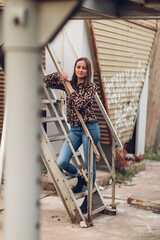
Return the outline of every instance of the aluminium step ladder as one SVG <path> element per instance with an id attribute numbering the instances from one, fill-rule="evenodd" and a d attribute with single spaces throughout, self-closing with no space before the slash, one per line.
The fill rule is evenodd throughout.
<path id="1" fill-rule="evenodd" d="M 71 187 L 69 183 L 70 176 L 66 177 L 65 173 L 60 170 L 57 164 L 56 144 L 63 141 L 68 136 L 67 134 L 69 130 L 65 115 L 63 113 L 60 106 L 60 100 L 58 100 L 56 96 L 55 91 L 50 89 L 51 88 L 46 88 L 45 84 L 42 81 L 42 103 L 46 105 L 49 112 L 49 116 L 42 118 L 41 131 L 41 156 L 46 167 L 49 173 L 55 187 L 61 199 L 72 222 L 79 222 L 84 221 L 88 227 L 93 224 L 88 217 L 88 215 L 83 215 L 77 201 L 77 199 L 84 197 L 85 195 L 83 192 L 79 194 L 73 194 Z M 98 187 L 96 183 L 94 188 L 92 196 L 92 216 L 100 212 L 104 212 L 108 213 L 110 210 L 107 209 Z M 85 167 L 84 163 L 83 158 L 80 152 L 75 153 L 73 149 L 74 158 L 73 156 L 73 161 L 77 166 L 81 166 L 81 170 L 85 175 Z M 52 123 L 54 127 L 57 131 L 57 133 L 51 136 L 48 136 L 43 126 L 44 123 Z M 113 210 L 113 214 L 115 213 Z"/>

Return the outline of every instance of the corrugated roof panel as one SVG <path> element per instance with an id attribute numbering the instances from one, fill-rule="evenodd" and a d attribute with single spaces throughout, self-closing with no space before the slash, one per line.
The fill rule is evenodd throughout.
<path id="1" fill-rule="evenodd" d="M 132 136 L 135 124 L 140 96 L 143 86 L 149 59 L 156 30 L 146 27 L 148 22 L 143 21 L 144 26 L 127 21 L 119 20 L 93 20 L 93 26 L 98 56 L 98 60 L 100 67 L 104 90 L 107 99 L 108 111 L 112 122 L 122 143 L 128 142 Z M 154 20 L 150 25 L 155 24 Z"/>

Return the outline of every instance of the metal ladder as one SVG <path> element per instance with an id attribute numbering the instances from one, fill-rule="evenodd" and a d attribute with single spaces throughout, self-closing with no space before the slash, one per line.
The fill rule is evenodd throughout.
<path id="1" fill-rule="evenodd" d="M 92 216 L 102 211 L 108 213 L 110 209 L 107 209 L 98 187 L 96 183 L 92 195 L 92 206 L 91 212 L 89 212 L 85 215 L 83 215 L 79 206 L 76 199 L 83 198 L 86 194 L 83 192 L 79 194 L 73 194 L 69 181 L 72 177 L 70 175 L 66 176 L 65 173 L 60 170 L 57 164 L 57 158 L 56 153 L 54 147 L 54 143 L 62 141 L 69 136 L 67 136 L 69 129 L 65 117 L 61 110 L 60 103 L 53 91 L 45 86 L 45 85 L 42 81 L 42 94 L 43 96 L 42 103 L 47 105 L 50 115 L 49 117 L 43 117 L 41 127 L 41 156 L 46 167 L 49 173 L 55 187 L 61 199 L 72 222 L 76 222 L 80 223 L 81 221 L 85 222 L 86 226 L 92 226 Z M 85 168 L 83 158 L 80 152 L 75 153 L 73 148 L 74 160 L 73 158 L 74 164 L 77 164 L 85 176 Z M 42 124 L 46 122 L 53 123 L 54 127 L 59 132 L 52 136 L 48 136 Z M 80 157 L 78 159 L 77 153 Z"/>
<path id="2" fill-rule="evenodd" d="M 50 112 L 51 116 L 46 120 L 50 122 L 54 122 L 55 126 L 59 129 L 59 133 L 53 136 L 48 137 L 42 127 L 42 151 L 41 155 L 50 175 L 55 186 L 64 204 L 72 222 L 80 222 L 80 219 L 86 222 L 88 226 L 92 225 L 92 215 L 93 215 L 102 211 L 108 213 L 112 215 L 116 214 L 115 197 L 115 146 L 119 146 L 120 149 L 122 149 L 122 145 L 108 116 L 104 108 L 102 103 L 97 94 L 95 95 L 95 99 L 100 110 L 111 132 L 113 137 L 112 152 L 112 168 L 111 168 L 100 144 L 99 143 L 98 148 L 111 174 L 112 178 L 112 200 L 111 209 L 107 209 L 104 202 L 103 198 L 100 193 L 98 186 L 95 183 L 95 188 L 92 194 L 92 174 L 93 176 L 92 166 L 93 165 L 89 166 L 88 175 L 88 195 L 89 201 L 87 210 L 87 214 L 84 219 L 84 217 L 79 207 L 76 202 L 76 199 L 83 197 L 85 193 L 74 195 L 69 186 L 65 176 L 63 175 L 64 180 L 63 181 L 68 189 L 67 191 L 67 195 L 63 196 L 62 189 L 56 181 L 55 175 L 58 182 L 62 173 L 59 169 L 56 162 L 56 154 L 52 148 L 51 143 L 59 140 L 64 140 L 64 138 L 68 138 L 67 141 L 69 142 L 74 158 L 74 164 L 80 168 L 87 182 L 87 178 L 84 170 L 85 168 L 83 158 L 79 152 L 80 161 L 70 142 L 67 134 L 69 129 L 66 120 L 66 118 L 62 112 L 60 106 L 60 102 L 57 98 L 54 90 L 47 89 L 42 81 L 43 90 L 45 98 L 42 102 L 46 104 Z M 49 46 L 46 46 L 50 56 L 56 68 L 58 73 L 60 73 L 60 68 L 57 61 L 51 52 Z M 92 148 L 91 154 L 90 158 L 93 158 L 93 149 L 95 153 L 99 158 L 99 154 L 91 139 L 90 144 Z M 87 129 L 80 114 L 77 111 L 77 114 L 87 135 Z M 54 163 L 57 167 L 52 166 L 51 160 L 51 155 L 48 156 L 49 152 L 53 152 Z M 71 202 L 73 203 L 72 207 L 66 203 L 66 198 L 68 201 L 68 195 Z M 46 75 L 44 71 L 43 66 L 42 68 L 44 75 Z M 57 172 L 54 170 L 58 168 Z M 90 161 L 92 165 L 92 161 Z M 42 120 L 45 121 L 45 119 Z M 48 151 L 45 150 L 48 149 Z"/>

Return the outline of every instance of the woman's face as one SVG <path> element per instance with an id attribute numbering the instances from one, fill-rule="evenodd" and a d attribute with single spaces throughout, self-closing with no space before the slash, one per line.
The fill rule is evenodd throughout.
<path id="1" fill-rule="evenodd" d="M 87 75 L 87 67 L 85 61 L 81 60 L 83 61 L 78 61 L 75 67 L 75 73 L 77 77 L 77 78 L 82 79 L 84 79 Z"/>

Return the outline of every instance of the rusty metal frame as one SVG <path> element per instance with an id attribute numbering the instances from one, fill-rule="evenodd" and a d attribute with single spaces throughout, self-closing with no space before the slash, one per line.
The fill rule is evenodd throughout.
<path id="1" fill-rule="evenodd" d="M 93 182 L 93 155 L 94 157 L 93 152 L 93 146 L 89 140 L 89 144 L 88 159 L 88 189 L 87 206 L 87 225 L 89 226 L 93 226 L 92 219 L 92 198 Z"/>

